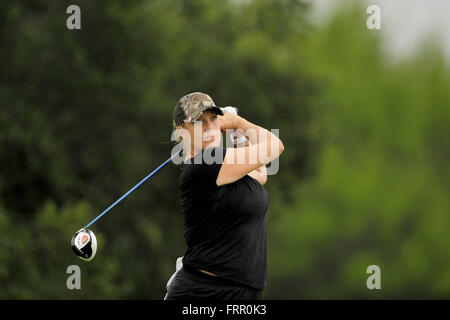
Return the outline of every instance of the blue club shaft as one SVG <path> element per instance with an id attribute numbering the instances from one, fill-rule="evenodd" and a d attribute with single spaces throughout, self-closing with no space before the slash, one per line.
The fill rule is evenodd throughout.
<path id="1" fill-rule="evenodd" d="M 111 205 L 88 224 L 84 227 L 87 229 L 88 228 L 105 214 L 136 189 L 152 176 L 157 173 L 160 169 L 167 165 L 172 159 L 178 155 L 178 153 L 174 153 L 176 154 L 167 160 L 152 172 L 148 175 L 132 188 Z"/>

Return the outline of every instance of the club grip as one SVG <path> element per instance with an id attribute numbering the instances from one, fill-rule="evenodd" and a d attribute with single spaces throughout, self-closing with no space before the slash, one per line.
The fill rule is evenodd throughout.
<path id="1" fill-rule="evenodd" d="M 236 145 L 241 144 L 246 142 L 247 140 L 245 136 L 238 136 L 235 134 L 231 134 L 231 138 L 234 144 Z M 236 115 L 238 114 L 238 108 L 231 106 L 227 106 L 222 108 L 221 109 L 223 113 L 227 113 L 226 112 Z"/>

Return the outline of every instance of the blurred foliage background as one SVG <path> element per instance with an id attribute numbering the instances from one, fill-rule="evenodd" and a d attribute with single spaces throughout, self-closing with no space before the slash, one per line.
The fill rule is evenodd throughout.
<path id="1" fill-rule="evenodd" d="M 69 245 L 72 235 L 170 156 L 171 114 L 176 101 L 187 92 L 200 91 L 210 94 L 218 105 L 236 105 L 244 118 L 269 129 L 278 128 L 285 147 L 278 174 L 270 177 L 266 186 L 272 200 L 268 215 L 268 284 L 264 299 L 417 299 L 450 298 L 449 148 L 450 84 L 449 66 L 436 42 L 425 43 L 412 57 L 392 64 L 383 53 L 378 33 L 365 28 L 365 8 L 356 2 L 337 11 L 324 25 L 314 26 L 308 22 L 309 6 L 298 0 L 130 0 L 86 1 L 29 0 L 3 3 L 0 9 L 0 299 L 163 299 L 167 280 L 174 271 L 176 257 L 184 255 L 183 223 L 178 190 L 178 168 L 171 163 L 93 226 L 100 245 L 96 258 L 90 264 L 76 258 Z M 73 3 L 81 6 L 81 30 L 66 29 L 66 7 Z M 72 263 L 81 266 L 81 290 L 67 290 L 67 268 Z M 381 269 L 382 290 L 367 290 L 367 266 L 378 265 Z"/>

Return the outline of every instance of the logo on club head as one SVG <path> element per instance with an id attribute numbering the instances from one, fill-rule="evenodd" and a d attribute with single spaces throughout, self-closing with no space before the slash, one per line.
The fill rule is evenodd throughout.
<path id="1" fill-rule="evenodd" d="M 84 247 L 84 246 L 88 244 L 88 242 L 90 239 L 89 235 L 83 232 L 78 234 L 75 240 L 75 245 L 80 249 Z"/>

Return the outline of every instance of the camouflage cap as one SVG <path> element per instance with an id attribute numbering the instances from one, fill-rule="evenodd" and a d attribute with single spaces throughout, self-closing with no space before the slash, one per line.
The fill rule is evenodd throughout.
<path id="1" fill-rule="evenodd" d="M 211 110 L 221 115 L 224 115 L 220 107 L 217 107 L 210 96 L 206 94 L 199 92 L 194 92 L 184 96 L 179 100 L 174 109 L 173 116 L 174 125 L 178 126 L 185 122 L 193 122 L 199 119 L 202 113 L 206 110 L 213 109 Z"/>

